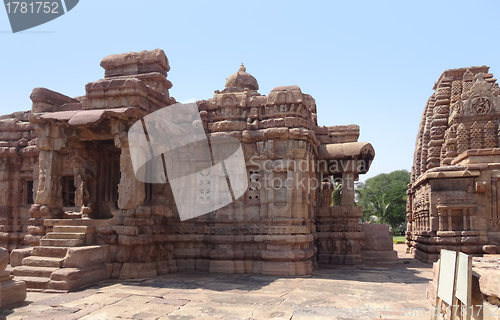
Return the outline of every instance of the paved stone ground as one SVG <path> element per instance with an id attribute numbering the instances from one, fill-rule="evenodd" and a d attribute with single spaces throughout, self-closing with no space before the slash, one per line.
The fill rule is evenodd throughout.
<path id="1" fill-rule="evenodd" d="M 403 263 L 391 266 L 369 266 L 363 267 L 341 266 L 330 269 L 318 269 L 312 277 L 298 278 L 284 278 L 255 275 L 176 274 L 135 281 L 107 281 L 80 291 L 66 294 L 54 294 L 29 292 L 26 304 L 12 309 L 0 309 L 0 318 L 6 315 L 8 320 L 27 319 L 93 319 L 140 319 L 183 320 L 198 319 L 202 320 L 223 319 L 276 319 L 280 320 L 323 319 L 430 319 L 430 304 L 426 298 L 426 287 L 432 276 L 432 266 L 418 262 L 404 253 L 405 245 L 394 245 Z M 380 312 L 385 307 L 388 314 L 375 313 L 378 307 Z M 390 307 L 395 312 L 391 317 Z"/>

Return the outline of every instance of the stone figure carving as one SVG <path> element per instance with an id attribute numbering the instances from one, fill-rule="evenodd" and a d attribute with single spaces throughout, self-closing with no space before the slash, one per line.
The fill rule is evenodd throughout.
<path id="1" fill-rule="evenodd" d="M 82 217 L 87 218 L 93 218 L 93 207 L 94 205 L 90 188 L 94 179 L 94 175 L 90 169 L 84 166 L 79 176 L 81 182 L 78 191 L 82 196 L 82 200 L 83 204 L 81 209 Z"/>

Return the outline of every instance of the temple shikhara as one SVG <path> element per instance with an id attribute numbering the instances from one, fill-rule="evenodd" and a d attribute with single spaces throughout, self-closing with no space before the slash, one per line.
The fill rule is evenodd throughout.
<path id="1" fill-rule="evenodd" d="M 440 77 L 434 86 L 435 91 L 428 100 L 424 110 L 418 133 L 411 176 L 411 183 L 407 192 L 407 245 L 416 258 L 425 262 L 437 261 L 441 249 L 460 251 L 475 256 L 500 253 L 500 172 L 499 126 L 500 122 L 500 89 L 495 79 L 486 66 L 446 70 Z"/>
<path id="2" fill-rule="evenodd" d="M 85 96 L 72 98 L 45 88 L 35 88 L 31 94 L 32 110 L 0 117 L 0 246 L 8 249 L 15 279 L 24 281 L 29 288 L 44 290 L 73 290 L 108 278 L 123 279 L 142 278 L 177 272 L 249 273 L 285 276 L 310 275 L 318 265 L 345 264 L 361 264 L 364 260 L 397 259 L 392 247 L 381 249 L 363 240 L 370 227 L 363 231 L 360 222 L 363 208 L 355 205 L 354 181 L 368 170 L 375 153 L 370 143 L 358 142 L 359 129 L 358 125 L 318 126 L 315 100 L 296 86 L 275 87 L 268 95 L 259 94 L 257 81 L 243 66 L 227 79 L 225 89 L 216 92 L 212 98 L 197 102 L 202 125 L 208 137 L 227 136 L 240 140 L 246 164 L 248 187 L 244 195 L 224 207 L 192 219 L 181 222 L 169 183 L 145 183 L 135 178 L 127 133 L 132 125 L 149 114 L 177 103 L 168 93 L 173 84 L 166 78 L 170 67 L 165 52 L 157 50 L 105 56 L 100 65 L 105 69 L 104 79 L 85 85 Z M 456 104 L 463 87 L 474 81 L 474 75 L 486 71 L 485 67 L 461 71 L 449 71 L 439 80 L 436 97 L 429 102 L 419 138 L 426 147 L 429 139 L 437 145 L 417 151 L 418 167 L 414 168 L 411 198 L 415 212 L 410 220 L 413 243 L 417 251 L 431 252 L 432 240 L 468 241 L 465 247 L 480 250 L 492 250 L 489 232 L 498 227 L 496 203 L 488 202 L 497 185 L 492 183 L 494 168 L 487 165 L 496 158 L 496 88 L 490 89 L 491 78 L 486 73 L 472 88 L 469 95 L 464 89 L 462 106 L 455 108 L 449 121 L 454 123 L 453 140 L 446 130 L 448 123 L 448 105 L 436 104 L 446 98 Z M 450 216 L 452 220 L 432 220 L 438 213 L 431 211 L 431 219 L 424 218 L 429 199 L 439 200 L 439 217 Z M 332 207 L 333 178 L 343 182 L 342 204 Z M 429 191 L 449 176 L 457 181 L 450 190 L 438 189 L 439 197 Z M 454 235 L 430 238 L 440 228 Z M 452 163 L 458 165 L 441 171 L 427 170 Z M 474 211 L 474 204 L 480 201 L 484 206 L 484 211 Z M 201 198 L 205 191 L 201 188 L 192 195 Z M 436 153 L 438 141 L 445 146 Z M 307 160 L 308 166 L 295 165 Z M 483 111 L 472 114 L 470 108 Z M 274 181 L 267 186 L 261 181 Z M 464 199 L 464 203 L 457 202 L 457 197 Z M 463 147 L 462 135 L 467 137 Z"/>

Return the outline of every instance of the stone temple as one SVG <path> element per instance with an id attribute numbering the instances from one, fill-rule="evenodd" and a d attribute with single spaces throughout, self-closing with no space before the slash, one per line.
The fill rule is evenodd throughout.
<path id="1" fill-rule="evenodd" d="M 425 107 L 418 132 L 407 202 L 407 246 L 417 259 L 427 262 L 437 261 L 441 249 L 460 251 L 475 256 L 500 253 L 500 164 L 499 132 L 500 116 L 500 88 L 486 66 L 446 70 L 440 77 L 434 86 L 434 90 Z"/>
<path id="2" fill-rule="evenodd" d="M 157 50 L 107 56 L 100 62 L 105 71 L 105 78 L 85 85 L 85 96 L 72 98 L 44 88 L 33 89 L 31 111 L 2 116 L 0 122 L 0 245 L 11 251 L 10 260 L 15 278 L 24 281 L 31 289 L 71 290 L 109 278 L 130 279 L 179 272 L 247 273 L 286 276 L 310 275 L 318 265 L 358 264 L 378 256 L 370 252 L 378 249 L 367 244 L 362 252 L 364 233 L 359 222 L 363 208 L 355 205 L 354 181 L 368 170 L 375 153 L 370 143 L 358 142 L 359 129 L 357 125 L 318 127 L 315 100 L 296 86 L 275 87 L 268 95 L 260 95 L 257 81 L 243 66 L 226 80 L 225 90 L 215 92 L 213 98 L 196 102 L 202 125 L 208 137 L 229 136 L 241 142 L 246 164 L 248 187 L 245 194 L 226 206 L 195 218 L 181 222 L 169 183 L 143 183 L 134 176 L 127 132 L 132 125 L 146 116 L 177 102 L 168 93 L 173 84 L 166 78 L 170 67 L 165 52 Z M 331 206 L 332 179 L 343 182 L 342 202 L 340 206 Z M 205 190 L 186 190 L 188 197 L 199 198 Z M 394 258 L 392 246 L 385 248 L 387 258 Z M 265 185 L 266 180 L 280 183 Z M 306 166 L 297 165 L 305 160 Z"/>

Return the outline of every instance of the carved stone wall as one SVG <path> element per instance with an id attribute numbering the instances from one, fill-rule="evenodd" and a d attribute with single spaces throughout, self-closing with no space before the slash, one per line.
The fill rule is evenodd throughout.
<path id="1" fill-rule="evenodd" d="M 10 251 L 30 243 L 23 238 L 29 233 L 30 219 L 29 209 L 34 200 L 34 195 L 36 191 L 38 176 L 38 157 L 39 151 L 36 145 L 37 135 L 29 121 L 30 112 L 18 112 L 13 114 L 0 117 L 0 222 L 0 245 Z"/>
<path id="2" fill-rule="evenodd" d="M 86 85 L 86 96 L 75 99 L 44 89 L 35 89 L 32 95 L 33 106 L 29 122 L 38 136 L 39 166 L 34 172 L 41 177 L 35 202 L 30 211 L 33 232 L 29 236 L 37 241 L 45 232 L 44 219 L 82 218 L 108 219 L 108 225 L 96 227 L 95 243 L 109 246 L 113 266 L 111 277 L 124 279 L 150 276 L 180 271 L 203 271 L 229 273 L 251 273 L 293 276 L 311 274 L 316 264 L 362 264 L 361 243 L 363 236 L 358 222 L 363 210 L 354 204 L 354 182 L 359 175 L 367 172 L 374 156 L 374 150 L 369 143 L 358 143 L 359 129 L 357 125 L 318 127 L 315 100 L 296 86 L 275 87 L 267 96 L 259 94 L 257 80 L 247 72 L 244 66 L 228 78 L 224 90 L 216 91 L 212 98 L 197 102 L 202 124 L 208 137 L 230 136 L 241 142 L 248 175 L 248 189 L 243 196 L 223 208 L 186 221 L 180 221 L 170 185 L 142 183 L 134 176 L 127 135 L 128 129 L 146 115 L 175 103 L 168 90 L 173 86 L 167 79 L 170 64 L 162 50 L 107 56 L 100 64 L 105 70 L 105 78 Z M 322 181 L 341 180 L 344 184 L 341 207 L 330 207 L 328 190 L 322 188 Z M 211 189 L 207 186 L 211 178 L 200 175 L 200 189 L 196 196 L 205 197 Z M 70 213 L 64 202 L 70 189 L 74 192 L 74 212 Z M 72 177 L 74 188 L 68 188 L 68 176 Z"/>
<path id="3" fill-rule="evenodd" d="M 441 247 L 477 255 L 499 252 L 500 248 L 499 222 L 496 195 L 497 168 L 500 164 L 498 145 L 498 129 L 500 122 L 500 89 L 487 66 L 447 70 L 443 73 L 434 86 L 435 91 L 427 103 L 418 133 L 408 194 L 407 217 L 407 242 L 409 249 L 418 258 L 424 261 L 436 261 Z M 433 115 L 429 125 L 430 109 Z"/>

